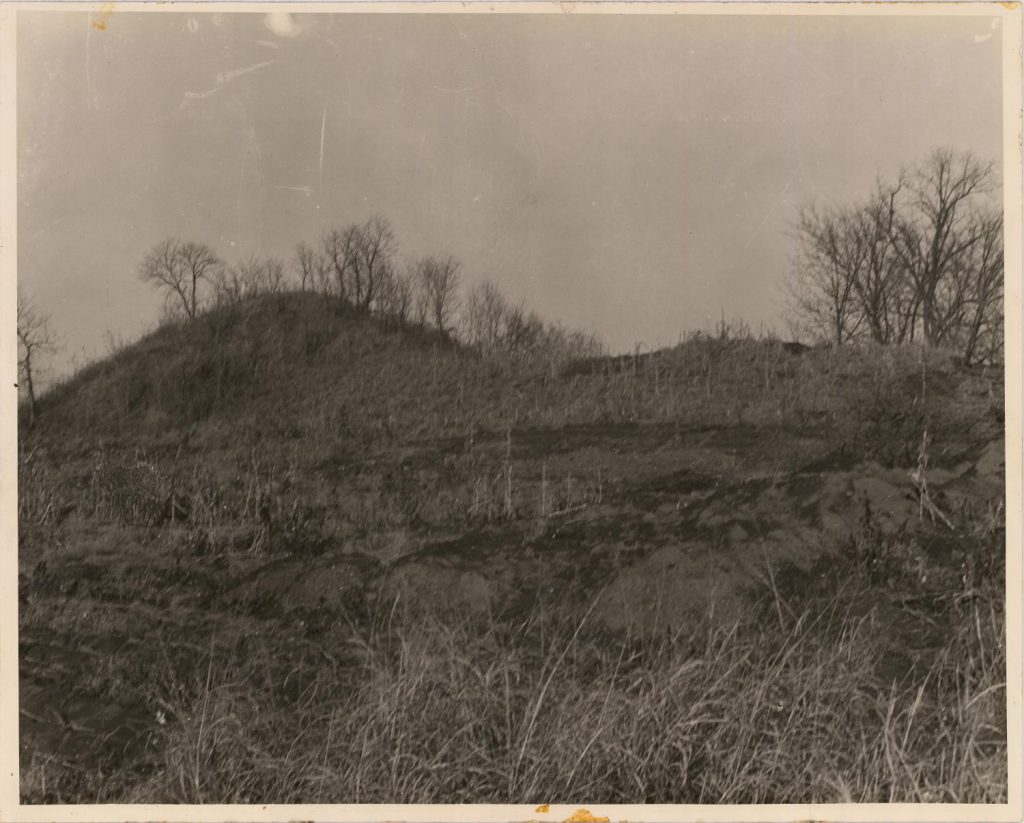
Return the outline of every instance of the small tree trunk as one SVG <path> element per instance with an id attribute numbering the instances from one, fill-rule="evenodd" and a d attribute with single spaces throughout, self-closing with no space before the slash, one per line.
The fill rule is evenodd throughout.
<path id="1" fill-rule="evenodd" d="M 32 375 L 31 358 L 30 353 L 27 353 L 25 359 L 25 372 L 26 386 L 29 403 L 29 428 L 34 426 L 36 415 L 36 400 Z"/>
<path id="2" fill-rule="evenodd" d="M 971 365 L 973 361 L 978 339 L 980 334 L 982 315 L 980 307 L 976 311 L 969 327 L 967 339 L 964 352 L 964 365 Z"/>

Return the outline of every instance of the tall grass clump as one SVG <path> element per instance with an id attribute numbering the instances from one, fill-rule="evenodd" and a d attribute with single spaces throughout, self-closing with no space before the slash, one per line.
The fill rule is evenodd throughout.
<path id="1" fill-rule="evenodd" d="M 349 644 L 350 665 L 341 679 L 313 665 L 274 675 L 274 665 L 251 656 L 218 662 L 214 653 L 190 686 L 175 690 L 173 719 L 164 730 L 162 764 L 148 779 L 131 788 L 132 799 L 156 802 L 490 802 L 717 803 L 808 802 L 1005 802 L 1006 762 L 1003 615 L 999 597 L 976 595 L 955 605 L 957 619 L 936 650 L 898 675 L 884 674 L 885 636 L 875 612 L 861 610 L 851 594 L 796 608 L 776 593 L 758 622 L 721 627 L 708 624 L 675 635 L 610 637 L 587 620 L 537 609 L 520 621 L 427 617 L 398 609 L 356 631 Z"/>

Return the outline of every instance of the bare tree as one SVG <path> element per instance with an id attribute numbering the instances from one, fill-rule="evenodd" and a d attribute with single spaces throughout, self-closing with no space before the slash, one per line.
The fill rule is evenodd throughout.
<path id="1" fill-rule="evenodd" d="M 221 305 L 229 305 L 245 299 L 265 294 L 277 294 L 282 291 L 285 281 L 284 264 L 276 258 L 260 258 L 252 255 L 230 266 L 220 268 L 212 279 L 216 304 Z"/>
<path id="2" fill-rule="evenodd" d="M 149 282 L 165 291 L 167 299 L 172 302 L 179 301 L 186 316 L 191 319 L 195 317 L 200 307 L 200 285 L 209 280 L 222 262 L 206 244 L 167 239 L 157 244 L 146 256 L 140 265 L 139 276 L 145 282 Z"/>
<path id="3" fill-rule="evenodd" d="M 343 302 L 349 301 L 349 280 L 355 278 L 355 270 L 358 264 L 359 226 L 352 224 L 343 228 L 330 228 L 324 234 L 321 241 L 321 251 L 324 265 L 322 281 L 322 286 L 326 288 L 331 281 L 327 277 L 333 278 L 333 284 L 337 297 Z"/>
<path id="4" fill-rule="evenodd" d="M 299 276 L 299 285 L 301 291 L 305 291 L 314 285 L 317 271 L 317 253 L 303 241 L 297 244 L 295 251 L 297 268 Z"/>
<path id="5" fill-rule="evenodd" d="M 313 284 L 315 289 L 321 296 L 326 304 L 335 300 L 336 296 L 335 291 L 336 279 L 332 264 L 322 253 L 315 253 L 313 260 Z"/>
<path id="6" fill-rule="evenodd" d="M 912 283 L 919 310 L 922 335 L 929 345 L 941 345 L 952 331 L 949 311 L 942 311 L 939 303 L 944 282 L 963 261 L 981 239 L 980 225 L 971 215 L 973 202 L 980 196 L 991 192 L 994 185 L 993 164 L 980 162 L 971 152 L 956 153 L 949 149 L 938 149 L 922 165 L 907 176 L 911 207 L 896 220 L 891 236 L 893 247 Z"/>
<path id="7" fill-rule="evenodd" d="M 245 287 L 245 297 L 251 297 L 270 294 L 279 294 L 283 289 L 285 281 L 285 271 L 283 262 L 277 258 L 262 258 L 250 257 L 239 265 Z"/>
<path id="8" fill-rule="evenodd" d="M 246 282 L 241 266 L 237 264 L 220 268 L 212 279 L 212 283 L 215 305 L 219 306 L 232 305 L 241 301 L 246 296 Z"/>
<path id="9" fill-rule="evenodd" d="M 415 267 L 420 293 L 420 314 L 423 319 L 429 318 L 441 334 L 448 334 L 451 321 L 458 308 L 458 289 L 461 277 L 460 272 L 461 264 L 451 256 L 441 258 L 430 256 L 420 260 Z"/>
<path id="10" fill-rule="evenodd" d="M 901 178 L 895 186 L 888 186 L 878 180 L 875 192 L 869 200 L 855 212 L 857 242 L 861 245 L 865 258 L 854 284 L 857 307 L 871 339 L 878 343 L 899 343 L 913 333 L 916 303 L 903 268 L 893 248 L 891 237 L 897 214 L 897 200 L 904 184 Z"/>
<path id="11" fill-rule="evenodd" d="M 465 338 L 470 344 L 475 345 L 486 351 L 498 348 L 502 343 L 505 320 L 510 308 L 508 303 L 496 286 L 488 281 L 472 287 L 465 299 L 462 322 Z"/>
<path id="12" fill-rule="evenodd" d="M 934 152 L 918 168 L 902 172 L 895 185 L 877 184 L 875 193 L 865 204 L 851 209 L 803 210 L 796 234 L 799 245 L 798 266 L 790 288 L 797 317 L 804 326 L 841 344 L 862 330 L 878 343 L 899 343 L 921 339 L 929 345 L 960 349 L 966 361 L 991 358 L 1002 349 L 1002 215 L 989 196 L 995 187 L 993 167 L 969 154 L 943 149 Z"/>
<path id="13" fill-rule="evenodd" d="M 814 335 L 826 338 L 837 344 L 842 344 L 858 333 L 864 315 L 857 311 L 856 292 L 867 261 L 867 249 L 857 211 L 834 208 L 826 209 L 807 207 L 801 213 L 796 229 L 799 250 L 795 268 L 789 287 L 799 323 Z"/>
<path id="14" fill-rule="evenodd" d="M 397 244 L 389 220 L 379 216 L 374 216 L 361 226 L 356 227 L 354 233 L 355 254 L 353 299 L 358 307 L 369 310 L 377 296 L 382 282 L 392 268 L 392 258 L 396 250 Z"/>
<path id="15" fill-rule="evenodd" d="M 28 299 L 19 294 L 17 300 L 16 320 L 18 344 L 18 365 L 19 379 L 24 383 L 29 409 L 29 426 L 34 425 L 37 411 L 35 380 L 38 376 L 38 363 L 41 356 L 54 353 L 58 346 L 58 339 L 51 326 L 49 316 L 40 312 Z"/>
<path id="16" fill-rule="evenodd" d="M 400 328 L 404 327 L 410 319 L 414 304 L 414 291 L 412 273 L 408 272 L 403 273 L 398 271 L 389 263 L 382 276 L 379 287 L 377 302 L 386 319 Z"/>
<path id="17" fill-rule="evenodd" d="M 338 297 L 344 302 L 350 302 L 361 309 L 369 310 L 379 295 L 381 285 L 393 268 L 393 256 L 397 245 L 391 225 L 385 218 L 376 216 L 361 225 L 352 223 L 342 228 L 333 228 L 326 231 L 321 241 L 321 254 L 333 278 L 333 287 Z M 306 264 L 312 266 L 313 260 L 308 250 L 304 250 Z"/>
<path id="18" fill-rule="evenodd" d="M 512 355 L 523 355 L 535 349 L 542 344 L 545 330 L 544 323 L 536 312 L 527 310 L 521 303 L 507 311 L 504 318 L 503 339 L 504 348 Z"/>
<path id="19" fill-rule="evenodd" d="M 280 294 L 284 290 L 286 283 L 285 263 L 278 258 L 271 257 L 263 259 L 261 282 L 262 293 L 274 295 Z"/>
<path id="20" fill-rule="evenodd" d="M 991 360 L 1000 357 L 1003 346 L 1003 294 L 1004 272 L 1003 241 L 1003 221 L 1001 213 L 995 211 L 977 216 L 978 225 L 975 230 L 980 240 L 973 246 L 970 264 L 967 268 L 967 285 L 963 302 L 962 335 L 962 348 L 965 363 L 969 364 L 979 360 Z"/>
<path id="21" fill-rule="evenodd" d="M 471 345 L 482 347 L 482 308 L 481 289 L 480 285 L 474 285 L 468 291 L 464 300 L 460 320 L 460 325 L 463 338 Z"/>

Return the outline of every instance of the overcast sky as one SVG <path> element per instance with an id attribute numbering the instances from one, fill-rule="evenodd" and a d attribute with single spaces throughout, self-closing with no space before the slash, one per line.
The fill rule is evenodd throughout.
<path id="1" fill-rule="evenodd" d="M 104 351 L 106 333 L 131 341 L 157 321 L 161 298 L 135 276 L 138 260 L 167 235 L 205 241 L 228 260 L 254 253 L 290 258 L 296 241 L 316 238 L 326 226 L 383 214 L 393 221 L 403 256 L 449 251 L 463 260 L 468 281 L 490 280 L 550 318 L 596 331 L 614 350 L 674 343 L 686 330 L 712 326 L 720 314 L 785 330 L 780 284 L 793 254 L 789 230 L 802 202 L 851 199 L 938 145 L 969 149 L 998 162 L 1001 149 L 1000 34 L 996 18 L 497 15 L 293 15 L 117 12 L 99 29 L 81 12 L 18 12 L 19 272 L 21 288 L 49 312 L 66 346 L 55 370 Z"/>

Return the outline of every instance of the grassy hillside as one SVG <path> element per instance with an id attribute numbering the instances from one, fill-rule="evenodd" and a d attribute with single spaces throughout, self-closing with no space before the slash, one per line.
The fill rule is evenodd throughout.
<path id="1" fill-rule="evenodd" d="M 79 374 L 41 398 L 37 426 L 21 430 L 19 469 L 22 787 L 26 801 L 476 802 L 752 802 L 832 800 L 999 800 L 1005 798 L 1002 373 L 961 366 L 946 353 L 913 348 L 807 349 L 723 334 L 640 356 L 570 361 L 556 355 L 486 356 L 420 327 L 395 328 L 307 293 L 252 299 L 158 331 Z"/>

